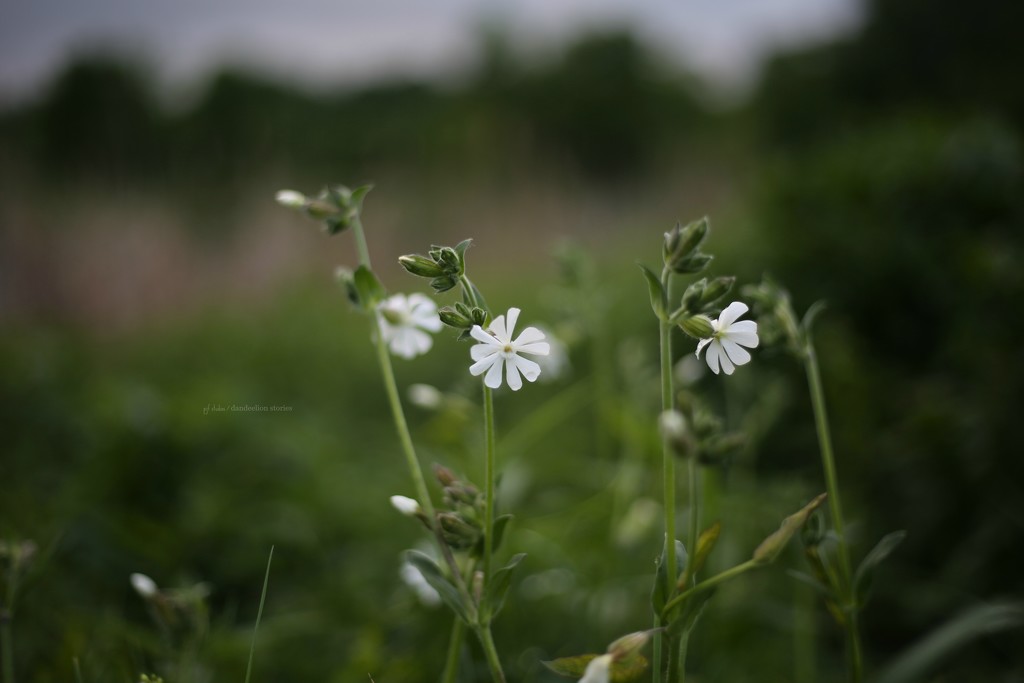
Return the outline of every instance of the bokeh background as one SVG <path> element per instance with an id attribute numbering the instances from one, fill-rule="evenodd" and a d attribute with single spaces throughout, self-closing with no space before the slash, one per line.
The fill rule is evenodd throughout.
<path id="1" fill-rule="evenodd" d="M 659 259 L 661 234 L 679 220 L 711 215 L 714 273 L 735 273 L 748 283 L 768 272 L 789 289 L 798 309 L 827 300 L 818 336 L 845 500 L 860 556 L 888 530 L 907 529 L 907 541 L 882 569 L 864 623 L 868 668 L 876 671 L 928 631 L 970 606 L 1023 595 L 1024 498 L 1019 425 L 1024 373 L 1018 350 L 1024 331 L 1024 88 L 1023 4 L 1001 0 L 775 0 L 771 2 L 345 3 L 150 3 L 45 1 L 0 9 L 0 536 L 39 546 L 14 614 L 15 662 L 20 681 L 72 680 L 76 658 L 84 681 L 132 681 L 148 670 L 174 681 L 242 678 L 269 546 L 276 547 L 253 681 L 432 681 L 442 666 L 450 620 L 399 580 L 400 551 L 419 542 L 419 530 L 389 508 L 388 495 L 410 492 L 372 357 L 365 320 L 349 309 L 330 272 L 357 259 L 348 234 L 330 239 L 272 202 L 276 189 L 374 182 L 364 219 L 378 272 L 392 291 L 421 287 L 397 266 L 396 256 L 471 237 L 470 273 L 497 308 L 515 305 L 565 339 L 571 367 L 561 379 L 498 398 L 503 505 L 518 516 L 504 552 L 530 553 L 495 635 L 512 681 L 554 681 L 539 660 L 602 649 L 614 637 L 649 625 L 648 585 L 659 549 L 656 332 L 635 262 Z M 768 350 L 732 378 L 700 378 L 694 388 L 749 440 L 737 455 L 707 471 L 710 511 L 726 525 L 717 567 L 741 560 L 783 517 L 823 488 L 809 403 L 799 367 Z M 793 604 L 808 599 L 783 569 L 802 565 L 795 547 L 775 567 L 721 589 L 690 649 L 694 680 L 842 680 L 842 641 L 822 610 L 800 627 Z M 480 420 L 464 349 L 443 333 L 428 357 L 396 364 L 400 385 L 433 384 L 450 395 L 441 409 L 408 408 L 422 456 L 480 480 Z M 127 576 L 139 570 L 166 587 L 208 585 L 209 625 L 187 676 L 180 673 Z M 1019 632 L 995 635 L 950 654 L 939 681 L 1024 681 Z M 217 404 L 285 405 L 289 412 L 204 414 Z M 469 649 L 462 680 L 485 680 L 479 654 Z M 796 637 L 809 627 L 816 635 L 810 674 Z"/>

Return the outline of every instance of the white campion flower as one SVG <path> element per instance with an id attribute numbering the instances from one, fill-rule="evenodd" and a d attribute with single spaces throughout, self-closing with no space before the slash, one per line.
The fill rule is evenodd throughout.
<path id="1" fill-rule="evenodd" d="M 703 349 L 707 346 L 706 360 L 709 367 L 715 374 L 719 374 L 719 364 L 727 376 L 732 374 L 736 366 L 748 363 L 752 357 L 744 347 L 753 348 L 758 347 L 757 322 L 746 320 L 737 322 L 738 318 L 748 311 L 748 306 L 740 302 L 733 302 L 723 310 L 719 318 L 712 322 L 713 336 L 699 342 L 696 351 L 698 357 Z"/>
<path id="2" fill-rule="evenodd" d="M 436 303 L 423 294 L 415 293 L 410 295 L 395 294 L 379 304 L 377 310 L 381 333 L 391 352 L 399 357 L 410 359 L 427 352 L 432 347 L 432 339 L 427 332 L 438 333 L 443 326 L 438 314 Z"/>
<path id="3" fill-rule="evenodd" d="M 613 658 L 613 654 L 605 654 L 594 658 L 589 662 L 579 683 L 609 683 L 611 678 L 610 671 Z"/>
<path id="4" fill-rule="evenodd" d="M 146 599 L 154 597 L 158 591 L 157 585 L 153 579 L 146 575 L 141 573 L 132 573 L 129 578 L 133 589 L 142 597 Z"/>
<path id="5" fill-rule="evenodd" d="M 425 605 L 429 607 L 435 607 L 441 605 L 441 598 L 439 593 L 426 580 L 420 570 L 410 563 L 406 562 L 401 565 L 400 572 L 400 576 L 402 580 L 416 595 L 419 600 Z"/>
<path id="6" fill-rule="evenodd" d="M 492 390 L 501 387 L 503 367 L 508 386 L 514 391 L 518 391 L 522 386 L 521 375 L 533 383 L 541 373 L 541 367 L 535 362 L 518 355 L 522 353 L 541 356 L 549 355 L 550 347 L 543 332 L 534 327 L 526 327 L 513 342 L 512 337 L 516 323 L 521 310 L 513 307 L 508 310 L 506 327 L 506 315 L 498 316 L 491 323 L 487 332 L 478 325 L 474 325 L 470 332 L 471 336 L 480 342 L 471 348 L 471 357 L 474 362 L 470 368 L 471 375 L 478 376 L 486 372 L 483 383 Z"/>

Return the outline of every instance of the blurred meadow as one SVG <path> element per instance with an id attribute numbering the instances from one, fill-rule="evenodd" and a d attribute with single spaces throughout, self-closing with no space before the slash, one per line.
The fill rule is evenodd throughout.
<path id="1" fill-rule="evenodd" d="M 494 25 L 480 29 L 472 62 L 447 81 L 409 76 L 316 88 L 253 69 L 223 69 L 177 100 L 159 87 L 147 55 L 97 51 L 75 55 L 31 97 L 11 99 L 0 117 L 0 540 L 35 543 L 11 622 L 15 678 L 22 683 L 132 681 L 150 671 L 170 682 L 243 680 L 269 549 L 276 547 L 254 661 L 253 681 L 436 681 L 444 663 L 452 617 L 400 580 L 401 551 L 420 543 L 421 531 L 387 503 L 392 494 L 411 494 L 364 319 L 351 310 L 331 271 L 357 262 L 350 236 L 330 237 L 272 200 L 277 189 L 374 182 L 362 214 L 377 272 L 390 291 L 430 291 L 400 268 L 397 256 L 472 237 L 472 276 L 497 309 L 522 306 L 525 324 L 542 324 L 568 346 L 568 365 L 558 378 L 497 395 L 501 506 L 516 515 L 502 552 L 528 552 L 494 634 L 511 681 L 560 681 L 540 661 L 602 648 L 621 634 L 650 627 L 650 578 L 662 543 L 657 328 L 636 261 L 657 262 L 663 233 L 679 221 L 711 216 L 712 272 L 735 273 L 745 285 L 769 274 L 791 292 L 798 312 L 824 299 L 817 337 L 851 538 L 859 556 L 890 530 L 907 529 L 907 540 L 881 568 L 863 622 L 866 667 L 876 672 L 941 623 L 981 603 L 1024 598 L 1024 476 L 1017 423 L 1024 400 L 1024 314 L 1024 88 L 1023 4 L 998 0 L 869 0 L 859 25 L 835 37 L 778 51 L 742 93 L 731 95 L 625 27 L 584 29 L 538 55 Z M 688 379 L 730 428 L 747 434 L 739 450 L 705 468 L 706 517 L 730 532 L 711 561 L 720 570 L 744 559 L 784 516 L 824 489 L 806 381 L 797 365 L 766 349 L 733 376 Z M 843 640 L 823 608 L 801 622 L 793 602 L 812 600 L 785 569 L 802 567 L 797 542 L 773 565 L 720 588 L 689 649 L 692 681 L 842 681 Z M 405 406 L 421 458 L 482 481 L 479 381 L 469 376 L 467 347 L 445 330 L 428 356 L 395 363 L 399 388 L 429 384 L 445 393 L 440 406 Z M 967 642 L 921 680 L 1024 682 L 1020 629 Z M 207 614 L 201 624 L 160 633 L 127 577 L 141 571 L 165 588 L 205 586 Z M 490 680 L 474 642 L 467 647 L 459 681 Z M 279 413 L 216 411 L 231 405 L 286 406 Z M 675 358 L 692 356 L 693 346 L 680 341 Z"/>

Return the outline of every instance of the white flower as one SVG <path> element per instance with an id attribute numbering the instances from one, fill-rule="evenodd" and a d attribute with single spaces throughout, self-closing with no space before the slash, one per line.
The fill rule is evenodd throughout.
<path id="1" fill-rule="evenodd" d="M 579 683 L 609 683 L 610 679 L 610 669 L 614 655 L 609 654 L 605 654 L 597 657 L 590 661 L 585 669 L 584 676 L 580 679 Z"/>
<path id="2" fill-rule="evenodd" d="M 307 200 L 303 194 L 292 190 L 281 190 L 276 195 L 275 199 L 280 205 L 291 208 L 302 208 L 305 204 Z"/>
<path id="3" fill-rule="evenodd" d="M 395 495 L 390 498 L 391 505 L 403 515 L 412 516 L 419 514 L 421 509 L 419 503 L 414 499 L 399 495 Z"/>
<path id="4" fill-rule="evenodd" d="M 413 384 L 408 389 L 408 398 L 411 403 L 421 408 L 429 410 L 435 410 L 439 408 L 443 405 L 445 398 L 444 394 L 434 386 L 423 384 Z"/>
<path id="5" fill-rule="evenodd" d="M 535 381 L 541 373 L 541 368 L 537 363 L 518 355 L 522 353 L 544 356 L 549 354 L 550 348 L 543 333 L 535 327 L 527 327 L 513 342 L 512 335 L 521 309 L 510 308 L 507 314 L 508 322 L 506 327 L 505 316 L 499 316 L 493 320 L 486 333 L 479 325 L 474 325 L 470 332 L 472 337 L 480 342 L 471 348 L 471 357 L 474 362 L 470 369 L 471 374 L 478 376 L 486 372 L 483 384 L 492 389 L 497 389 L 502 384 L 502 371 L 504 366 L 508 386 L 515 392 L 523 386 L 520 374 L 531 382 Z"/>
<path id="6" fill-rule="evenodd" d="M 537 361 L 541 368 L 542 382 L 554 382 L 569 371 L 570 361 L 567 348 L 564 343 L 544 327 L 538 326 L 538 328 L 544 336 L 549 345 L 549 354 L 545 356 L 539 356 Z"/>
<path id="7" fill-rule="evenodd" d="M 757 323 L 749 320 L 736 322 L 749 308 L 741 302 L 733 302 L 723 310 L 719 318 L 711 323 L 714 330 L 712 337 L 699 341 L 696 352 L 698 358 L 702 349 L 708 347 L 706 358 L 707 364 L 714 373 L 719 374 L 719 364 L 727 375 L 732 375 L 735 366 L 742 365 L 750 361 L 751 356 L 743 347 L 754 348 L 758 346 Z"/>
<path id="8" fill-rule="evenodd" d="M 435 333 L 440 331 L 443 326 L 437 312 L 437 305 L 423 294 L 415 293 L 408 296 L 401 294 L 393 295 L 378 305 L 378 316 L 381 332 L 392 353 L 403 358 L 410 359 L 427 352 L 432 347 L 432 339 L 424 330 Z"/>
<path id="9" fill-rule="evenodd" d="M 145 574 L 137 573 L 130 574 L 130 582 L 135 591 L 142 597 L 147 599 L 151 598 L 157 594 L 158 588 L 154 580 Z"/>

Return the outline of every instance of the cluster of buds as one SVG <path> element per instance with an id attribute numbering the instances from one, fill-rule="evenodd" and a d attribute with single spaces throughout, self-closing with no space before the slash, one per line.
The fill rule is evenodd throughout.
<path id="1" fill-rule="evenodd" d="M 666 233 L 663 246 L 663 259 L 665 266 L 675 273 L 680 274 L 691 274 L 700 272 L 709 264 L 713 257 L 700 251 L 699 247 L 704 240 L 709 230 L 709 219 L 705 217 L 684 226 L 679 223 L 670 231 Z"/>
<path id="2" fill-rule="evenodd" d="M 676 455 L 683 458 L 695 457 L 701 465 L 710 466 L 720 464 L 734 451 L 744 445 L 745 439 L 742 433 L 726 431 L 721 419 L 705 406 L 690 392 L 683 391 L 678 394 L 677 409 L 664 412 L 659 419 L 659 426 L 663 437 Z"/>
<path id="3" fill-rule="evenodd" d="M 803 355 L 805 344 L 805 335 L 817 313 L 821 310 L 820 304 L 812 306 L 805 314 L 802 320 L 798 321 L 790 299 L 789 293 L 771 278 L 766 277 L 756 285 L 749 285 L 743 288 L 743 295 L 753 302 L 754 312 L 760 323 L 760 335 L 767 345 L 782 345 L 799 357 Z"/>
<path id="4" fill-rule="evenodd" d="M 471 338 L 470 331 L 474 326 L 486 327 L 488 316 L 487 311 L 475 306 L 470 306 L 462 302 L 455 302 L 454 305 L 442 307 L 438 312 L 442 323 L 460 331 L 459 341 Z"/>
<path id="5" fill-rule="evenodd" d="M 323 222 L 325 231 L 333 236 L 351 227 L 359 218 L 364 198 L 372 188 L 371 184 L 352 189 L 339 185 L 324 188 L 313 198 L 293 190 L 282 190 L 277 193 L 276 200 L 282 206 L 299 210 L 315 220 Z"/>
<path id="6" fill-rule="evenodd" d="M 412 254 L 399 257 L 399 263 L 410 273 L 419 277 L 429 278 L 431 287 L 438 293 L 445 292 L 457 286 L 465 272 L 465 253 L 473 240 L 467 239 L 452 247 L 433 245 L 426 255 Z"/>
<path id="7" fill-rule="evenodd" d="M 446 544 L 455 550 L 465 550 L 477 553 L 483 551 L 483 524 L 485 503 L 483 494 L 473 484 L 459 480 L 450 469 L 434 464 L 435 476 L 443 488 L 443 505 L 448 509 L 436 513 L 441 534 Z"/>

